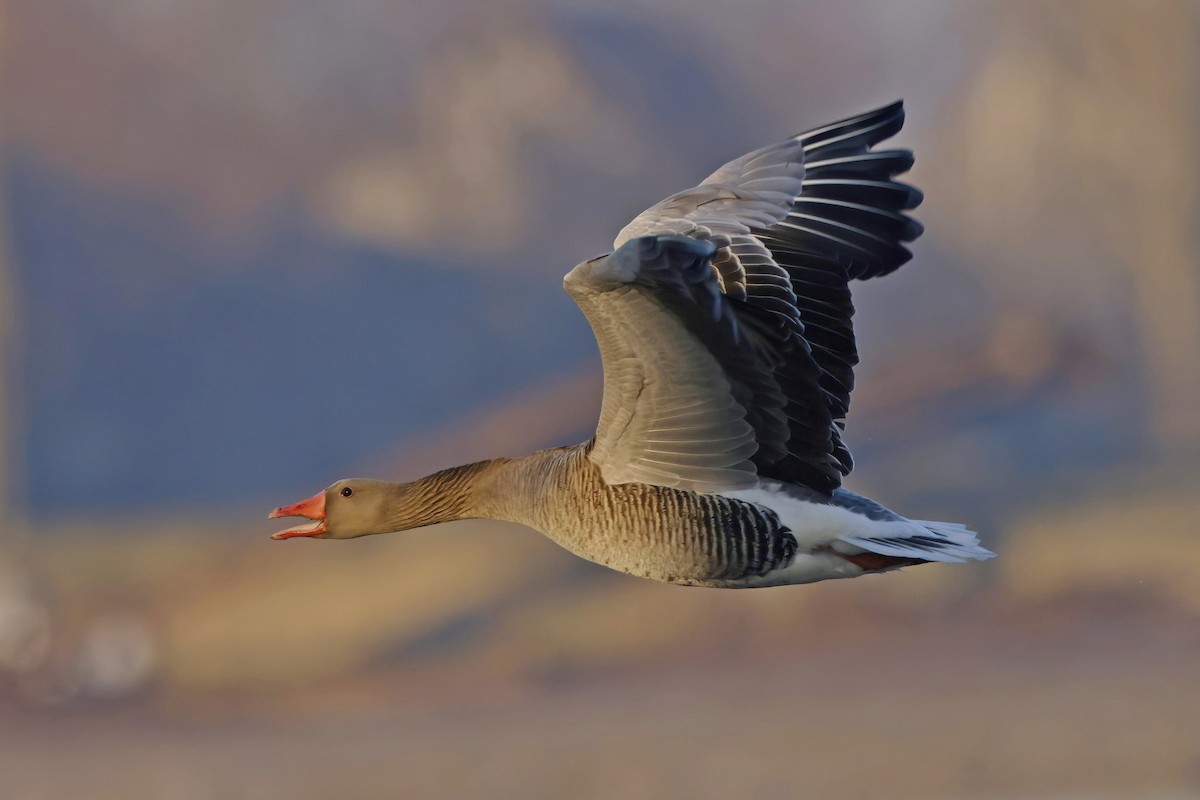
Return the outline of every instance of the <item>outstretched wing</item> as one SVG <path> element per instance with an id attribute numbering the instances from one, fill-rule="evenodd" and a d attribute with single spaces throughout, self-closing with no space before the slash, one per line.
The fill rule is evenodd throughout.
<path id="1" fill-rule="evenodd" d="M 726 164 L 693 189 L 672 196 L 635 218 L 617 237 L 615 253 L 581 265 L 568 274 L 564 285 L 589 319 L 599 343 L 605 370 L 604 403 L 591 456 L 610 483 L 639 481 L 705 492 L 754 486 L 761 475 L 831 492 L 853 465 L 840 437 L 857 359 L 850 319 L 853 312 L 846 280 L 886 274 L 911 257 L 903 243 L 918 237 L 921 228 L 902 212 L 919 203 L 919 192 L 892 179 L 912 165 L 908 151 L 872 151 L 868 148 L 898 131 L 904 119 L 899 103 L 770 145 Z"/>

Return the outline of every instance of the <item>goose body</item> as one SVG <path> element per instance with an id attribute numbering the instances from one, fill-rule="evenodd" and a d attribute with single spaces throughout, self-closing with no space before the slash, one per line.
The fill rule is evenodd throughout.
<path id="1" fill-rule="evenodd" d="M 348 478 L 305 501 L 273 510 L 271 517 L 305 516 L 314 522 L 275 534 L 276 538 L 351 538 L 467 518 L 501 519 L 530 526 L 582 557 L 632 575 L 678 584 L 740 588 L 806 583 L 929 562 L 960 562 L 993 557 L 962 524 L 910 520 L 840 486 L 853 461 L 841 438 L 857 361 L 848 282 L 888 274 L 912 257 L 904 245 L 921 234 L 921 227 L 905 213 L 920 202 L 920 192 L 894 179 L 912 165 L 909 151 L 871 149 L 901 129 L 903 106 L 896 104 L 803 133 L 731 161 L 695 187 L 647 209 L 617 235 L 613 252 L 581 263 L 563 281 L 594 330 L 605 369 L 604 397 L 596 436 L 583 444 L 457 467 L 405 484 Z"/>

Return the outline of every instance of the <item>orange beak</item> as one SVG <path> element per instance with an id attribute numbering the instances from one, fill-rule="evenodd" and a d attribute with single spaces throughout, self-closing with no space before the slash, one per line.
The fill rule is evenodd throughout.
<path id="1" fill-rule="evenodd" d="M 326 518 L 325 493 L 322 491 L 312 497 L 294 504 L 277 508 L 268 515 L 269 520 L 284 517 L 305 517 L 316 522 L 297 526 L 273 534 L 271 538 L 279 540 L 298 537 L 317 537 L 326 532 Z"/>

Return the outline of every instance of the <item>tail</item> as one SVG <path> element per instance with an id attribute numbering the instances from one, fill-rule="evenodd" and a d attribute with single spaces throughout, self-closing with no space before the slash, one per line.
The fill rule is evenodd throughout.
<path id="1" fill-rule="evenodd" d="M 996 557 L 995 553 L 981 546 L 977 534 L 958 523 L 908 519 L 878 523 L 877 530 L 867 535 L 849 535 L 840 537 L 840 541 L 859 547 L 869 552 L 891 557 L 948 563 L 962 563 L 973 560 L 980 561 Z"/>

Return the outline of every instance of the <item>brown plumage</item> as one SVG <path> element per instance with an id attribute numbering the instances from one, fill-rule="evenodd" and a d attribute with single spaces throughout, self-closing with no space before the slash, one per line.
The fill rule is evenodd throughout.
<path id="1" fill-rule="evenodd" d="M 507 520 L 534 528 L 580 556 L 627 573 L 666 582 L 721 587 L 754 587 L 846 577 L 930 561 L 957 562 L 991 556 L 962 525 L 910 520 L 840 487 L 853 462 L 841 436 L 857 361 L 848 281 L 888 274 L 911 257 L 904 244 L 918 237 L 922 228 L 905 213 L 920 202 L 920 192 L 894 178 L 912 165 L 909 151 L 871 149 L 902 127 L 903 108 L 897 103 L 756 150 L 723 166 L 700 184 L 646 210 L 618 234 L 612 253 L 578 265 L 563 282 L 595 331 L 605 371 L 604 401 L 595 438 L 583 444 L 456 467 L 404 484 L 349 478 L 310 499 L 273 511 L 271 516 L 305 516 L 315 522 L 277 533 L 276 538 L 351 538 L 468 518 Z"/>

